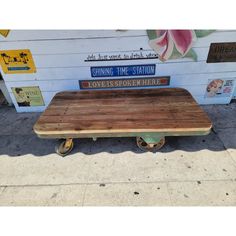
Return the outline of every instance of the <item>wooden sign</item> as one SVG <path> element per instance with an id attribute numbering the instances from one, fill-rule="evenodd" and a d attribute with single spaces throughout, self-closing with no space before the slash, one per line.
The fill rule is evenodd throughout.
<path id="1" fill-rule="evenodd" d="M 35 73 L 36 71 L 35 65 L 30 50 L 26 49 L 21 49 L 23 50 L 1 50 L 0 53 L 0 63 L 4 72 L 4 73 L 9 74 L 28 73 Z"/>
<path id="2" fill-rule="evenodd" d="M 79 81 L 80 87 L 80 89 L 95 89 L 114 88 L 125 88 L 140 87 L 144 87 L 163 86 L 168 86 L 170 82 L 170 78 L 171 77 L 168 76 L 164 77 L 157 77 L 145 78 L 125 79 L 113 79 L 93 80 L 83 80 Z"/>
<path id="3" fill-rule="evenodd" d="M 136 76 L 151 75 L 155 75 L 156 64 L 146 64 L 144 65 L 132 65 L 112 66 L 107 66 L 95 67 L 91 67 L 91 76 L 94 77 L 109 77 L 128 76 Z"/>
<path id="4" fill-rule="evenodd" d="M 207 63 L 211 63 L 228 62 L 236 62 L 236 43 L 234 42 L 230 42 L 232 43 L 211 43 L 209 52 L 207 60 Z"/>

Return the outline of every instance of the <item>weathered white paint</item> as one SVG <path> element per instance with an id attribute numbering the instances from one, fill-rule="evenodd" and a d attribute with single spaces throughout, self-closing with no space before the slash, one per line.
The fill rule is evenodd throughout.
<path id="1" fill-rule="evenodd" d="M 96 38 L 96 37 L 81 38 L 77 38 L 71 39 L 70 37 L 62 39 L 50 39 L 15 41 L 8 41 L 8 37 L 4 39 L 2 36 L 2 41 L 0 41 L 0 49 L 11 49 L 26 48 L 30 48 L 33 55 L 40 54 L 50 54 L 73 53 L 80 53 L 113 52 L 119 52 L 133 50 L 140 50 L 141 47 L 144 50 L 150 50 L 148 43 L 148 36 L 143 34 L 139 36 L 113 37 Z M 232 42 L 236 41 L 236 32 L 231 32 L 217 31 L 204 38 L 199 38 L 197 42 L 194 45 L 194 47 L 199 47 L 208 48 L 212 42 Z M 78 37 L 79 37 L 81 31 L 77 31 Z"/>
<path id="2" fill-rule="evenodd" d="M 54 31 L 48 30 L 12 30 L 7 38 L 0 37 L 0 50 L 23 49 L 30 49 L 38 72 L 34 74 L 2 74 L 13 102 L 16 106 L 17 111 L 21 112 L 28 111 L 43 111 L 49 103 L 56 92 L 67 90 L 79 90 L 79 80 L 91 79 L 90 66 L 104 66 L 148 64 L 156 64 L 156 76 L 171 76 L 170 87 L 180 87 L 188 89 L 199 104 L 224 104 L 229 103 L 232 97 L 226 97 L 205 99 L 204 96 L 209 79 L 232 79 L 236 81 L 236 63 L 215 63 L 207 64 L 206 61 L 211 42 L 236 42 L 236 31 L 217 31 L 206 37 L 200 38 L 194 45 L 194 49 L 198 56 L 198 60 L 196 62 L 189 58 L 168 61 L 164 63 L 156 59 L 123 60 L 119 61 L 85 61 L 90 54 L 99 55 L 97 54 L 112 56 L 112 55 L 138 53 L 142 52 L 143 54 L 154 53 L 148 43 L 148 38 L 145 30 L 130 30 L 126 31 L 106 30 L 58 30 Z M 45 107 L 18 107 L 11 90 L 12 87 L 28 87 L 30 86 L 39 86 L 44 97 Z M 133 77 L 124 77 L 128 79 Z"/>
<path id="3" fill-rule="evenodd" d="M 11 30 L 9 34 L 6 39 L 2 38 L 0 38 L 0 42 L 3 41 L 3 42 L 10 41 L 28 41 L 35 40 L 33 41 L 46 40 L 51 40 L 76 39 L 99 38 L 108 38 L 127 37 L 142 36 L 146 36 L 146 30 Z M 215 33 L 233 33 L 236 31 L 232 30 L 219 30 Z"/>
<path id="4" fill-rule="evenodd" d="M 6 86 L 3 80 L 0 79 L 0 89 L 2 92 L 4 96 L 7 101 L 8 104 L 11 105 L 12 105 L 12 101 L 10 95 Z"/>
<path id="5" fill-rule="evenodd" d="M 69 39 L 80 39 L 95 38 L 120 37 L 141 36 L 146 36 L 146 31 L 144 30 L 11 30 L 7 38 L 7 41 L 20 41 L 41 40 L 48 40 Z M 4 41 L 1 38 L 0 41 Z"/>
<path id="6" fill-rule="evenodd" d="M 168 64 L 164 63 L 160 64 L 156 63 L 156 75 L 158 76 L 169 75 L 173 76 L 174 75 L 186 75 L 186 80 L 192 80 L 190 76 L 197 74 L 205 74 L 209 75 L 217 73 L 217 74 L 221 74 L 222 79 L 225 73 L 228 75 L 235 75 L 236 67 L 235 63 L 222 63 L 208 64 L 204 62 L 183 62 L 181 63 L 170 63 Z M 90 71 L 90 67 L 76 66 L 78 67 L 61 67 L 37 68 L 37 73 L 31 74 L 3 74 L 4 80 L 7 81 L 19 81 L 42 80 L 51 80 L 76 79 L 74 78 L 83 79 L 87 79 L 91 78 Z M 140 63 L 138 61 L 134 62 L 127 61 L 126 65 L 127 64 L 131 65 Z M 124 63 L 119 64 L 114 62 L 112 65 L 120 65 Z M 104 62 L 99 65 L 108 65 Z M 151 63 L 151 60 L 149 60 L 145 63 Z"/>

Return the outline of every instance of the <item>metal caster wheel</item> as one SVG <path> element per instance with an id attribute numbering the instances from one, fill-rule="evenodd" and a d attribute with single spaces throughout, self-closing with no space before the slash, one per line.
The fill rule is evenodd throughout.
<path id="1" fill-rule="evenodd" d="M 160 140 L 158 142 L 154 143 L 149 143 L 145 142 L 143 138 L 141 137 L 137 137 L 136 139 L 137 145 L 141 150 L 147 152 L 147 151 L 151 152 L 155 152 L 162 148 L 164 146 L 165 142 L 165 137 L 160 138 Z"/>
<path id="2" fill-rule="evenodd" d="M 58 143 L 55 147 L 55 149 L 56 153 L 63 157 L 69 154 L 72 150 L 74 146 L 73 139 L 65 139 L 67 140 L 63 140 Z"/>

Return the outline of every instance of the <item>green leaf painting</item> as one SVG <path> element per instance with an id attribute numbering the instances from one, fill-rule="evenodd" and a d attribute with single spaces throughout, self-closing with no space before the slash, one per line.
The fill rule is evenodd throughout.
<path id="1" fill-rule="evenodd" d="M 150 41 L 151 40 L 157 38 L 156 31 L 154 30 L 147 30 L 147 33 Z"/>
<path id="2" fill-rule="evenodd" d="M 195 30 L 195 31 L 197 38 L 205 37 L 214 32 L 216 30 Z"/>

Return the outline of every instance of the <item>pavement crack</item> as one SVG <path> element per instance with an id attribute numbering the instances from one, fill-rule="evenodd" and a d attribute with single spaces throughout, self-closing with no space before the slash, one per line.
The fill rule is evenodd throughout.
<path id="1" fill-rule="evenodd" d="M 223 147 L 228 154 L 233 163 L 233 164 L 236 169 L 236 162 L 232 156 L 228 149 L 225 145 L 223 141 L 220 137 L 221 136 L 218 136 L 217 132 L 216 135 L 220 141 L 222 143 Z"/>
<path id="2" fill-rule="evenodd" d="M 236 162 L 229 151 L 227 149 L 228 155 L 229 153 L 231 160 L 233 161 L 233 165 L 235 166 L 236 169 Z"/>
<path id="3" fill-rule="evenodd" d="M 171 195 L 170 188 L 169 187 L 169 183 L 166 183 L 167 190 L 170 202 L 171 206 L 174 206 L 173 201 Z"/>
<path id="4" fill-rule="evenodd" d="M 3 189 L 0 191 L 0 195 L 4 193 L 7 188 L 7 186 L 3 186 L 5 187 L 0 187 Z"/>
<path id="5" fill-rule="evenodd" d="M 88 184 L 86 184 L 85 187 L 82 200 L 82 206 L 84 206 L 85 199 L 88 186 Z"/>
<path id="6" fill-rule="evenodd" d="M 231 181 L 235 180 L 233 178 L 223 179 L 200 179 L 200 181 L 198 177 L 198 179 L 190 180 L 166 180 L 148 181 L 136 181 L 132 182 L 130 181 L 112 182 L 103 182 L 103 183 L 107 185 L 112 184 L 149 184 L 164 183 L 162 184 L 169 183 L 196 183 L 197 181 L 206 182 L 218 182 Z M 101 182 L 90 182 L 76 183 L 72 183 L 54 184 L 40 184 L 16 185 L 0 185 L 0 187 L 5 188 L 15 188 L 20 187 L 18 188 L 25 187 L 49 187 L 60 186 L 87 185 L 97 185 L 102 182 L 100 181 Z"/>

